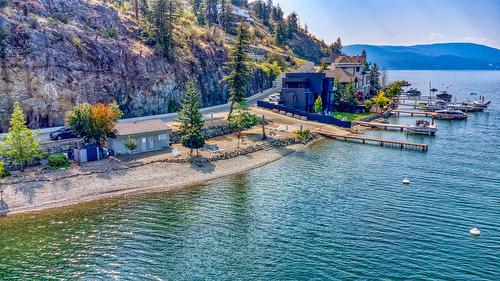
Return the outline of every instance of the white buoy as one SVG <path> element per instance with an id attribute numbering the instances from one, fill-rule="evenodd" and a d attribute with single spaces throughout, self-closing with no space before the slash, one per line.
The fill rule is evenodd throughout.
<path id="1" fill-rule="evenodd" d="M 473 228 L 469 230 L 471 231 L 469 231 L 471 235 L 475 236 L 479 236 L 480 234 L 480 230 L 476 227 Z"/>
<path id="2" fill-rule="evenodd" d="M 405 184 L 410 184 L 411 183 L 409 179 L 406 178 L 402 180 L 402 183 Z"/>

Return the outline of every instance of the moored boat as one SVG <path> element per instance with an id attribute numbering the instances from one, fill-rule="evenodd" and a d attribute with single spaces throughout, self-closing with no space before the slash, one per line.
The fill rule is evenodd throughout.
<path id="1" fill-rule="evenodd" d="M 438 101 L 432 101 L 426 104 L 425 109 L 425 110 L 429 111 L 433 111 L 442 110 L 446 109 L 446 102 L 441 100 L 436 100 Z"/>
<path id="2" fill-rule="evenodd" d="M 406 93 L 407 96 L 412 97 L 419 97 L 421 96 L 421 92 L 417 89 L 413 88 L 410 88 Z"/>
<path id="3" fill-rule="evenodd" d="M 445 101 L 450 102 L 452 98 L 452 95 L 448 93 L 445 91 L 441 91 L 441 93 L 436 95 L 436 97 L 440 99 Z"/>
<path id="4" fill-rule="evenodd" d="M 468 115 L 463 112 L 464 111 L 450 109 L 446 109 L 444 110 L 440 110 L 436 111 L 436 115 L 434 117 L 438 119 L 449 120 L 466 120 L 468 117 Z"/>
<path id="5" fill-rule="evenodd" d="M 463 103 L 461 104 L 454 103 L 452 104 L 447 105 L 447 108 L 453 110 L 458 110 L 464 112 L 473 112 L 477 111 L 474 107 Z"/>
<path id="6" fill-rule="evenodd" d="M 433 135 L 438 131 L 437 126 L 433 121 L 432 123 L 428 121 L 421 119 L 423 120 L 417 120 L 415 124 L 416 125 L 411 125 L 407 127 L 407 129 L 408 133 L 419 134 L 429 135 Z"/>

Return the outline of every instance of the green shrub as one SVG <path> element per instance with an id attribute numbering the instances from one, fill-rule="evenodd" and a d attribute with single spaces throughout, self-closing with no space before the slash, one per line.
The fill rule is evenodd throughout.
<path id="1" fill-rule="evenodd" d="M 312 134 L 310 130 L 308 129 L 300 131 L 293 132 L 296 139 L 301 140 L 307 139 L 311 138 Z"/>
<path id="2" fill-rule="evenodd" d="M 52 169 L 66 168 L 70 166 L 70 164 L 68 160 L 65 156 L 64 154 L 60 153 L 56 154 L 53 154 L 49 155 L 48 159 L 49 167 Z"/>
<path id="3" fill-rule="evenodd" d="M 0 178 L 2 178 L 7 176 L 10 174 L 5 170 L 5 166 L 3 161 L 0 161 Z"/>
<path id="4" fill-rule="evenodd" d="M 112 39 L 117 37 L 118 31 L 119 30 L 115 27 L 111 27 L 109 28 L 104 31 L 104 35 L 107 37 Z"/>

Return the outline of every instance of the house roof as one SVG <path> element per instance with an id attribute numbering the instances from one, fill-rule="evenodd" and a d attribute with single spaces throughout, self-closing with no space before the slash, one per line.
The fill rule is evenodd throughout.
<path id="1" fill-rule="evenodd" d="M 358 63 L 363 64 L 366 62 L 366 58 L 362 56 L 352 56 L 342 55 L 336 58 L 335 59 L 334 63 Z"/>
<path id="2" fill-rule="evenodd" d="M 337 56 L 335 55 L 329 55 L 331 56 L 324 57 L 320 59 L 320 63 L 325 63 L 330 64 L 334 63 L 335 60 Z"/>
<path id="3" fill-rule="evenodd" d="M 151 120 L 146 120 L 142 121 L 130 122 L 119 123 L 115 125 L 113 131 L 115 135 L 120 136 L 130 135 L 147 133 L 163 131 L 171 131 L 171 127 L 166 124 L 166 123 L 159 119 L 153 119 Z"/>
<path id="4" fill-rule="evenodd" d="M 345 70 L 340 68 L 335 68 L 337 69 L 330 70 L 326 70 L 325 72 L 327 77 L 334 78 L 334 81 L 337 82 L 343 83 L 347 83 L 355 81 L 356 77 L 350 73 Z"/>

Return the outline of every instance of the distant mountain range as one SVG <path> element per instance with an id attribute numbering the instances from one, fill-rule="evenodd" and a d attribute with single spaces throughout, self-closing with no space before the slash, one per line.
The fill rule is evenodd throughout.
<path id="1" fill-rule="evenodd" d="M 441 43 L 437 44 L 406 46 L 381 46 L 360 44 L 345 46 L 342 50 L 349 55 L 359 55 L 363 49 L 367 51 L 368 61 L 377 63 L 383 69 L 408 70 L 500 70 L 500 50 L 495 48 L 477 44 L 467 43 Z"/>

